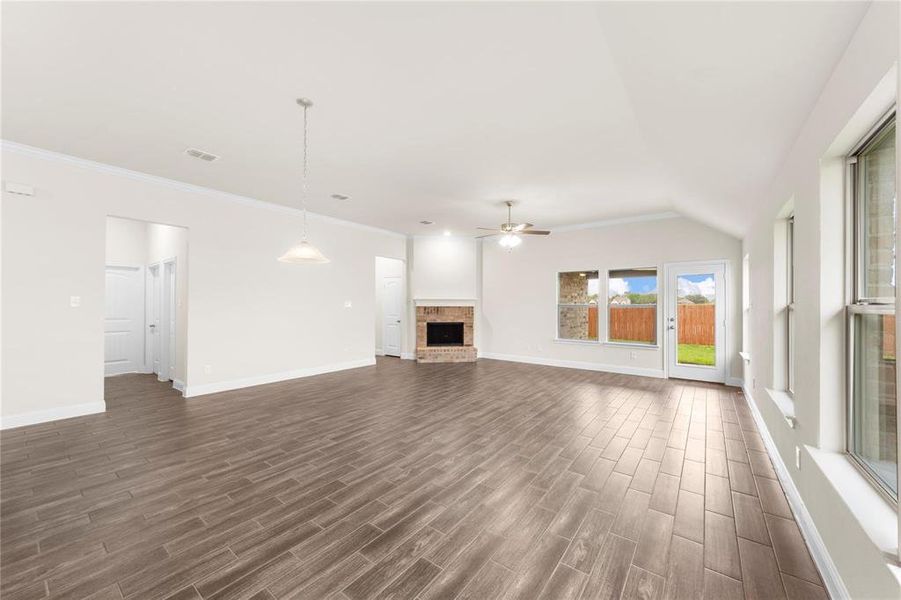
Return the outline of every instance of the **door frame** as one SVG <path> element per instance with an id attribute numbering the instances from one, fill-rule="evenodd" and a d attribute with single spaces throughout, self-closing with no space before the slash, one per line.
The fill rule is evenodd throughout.
<path id="1" fill-rule="evenodd" d="M 178 324 L 177 317 L 177 257 L 171 257 L 148 264 L 146 271 L 147 275 L 145 309 L 145 373 L 154 373 L 153 335 L 147 335 L 149 329 L 153 319 L 153 296 L 154 292 L 153 277 L 159 277 L 156 300 L 159 308 L 159 329 L 158 333 L 159 365 L 158 380 L 162 382 L 175 381 L 175 374 L 170 372 L 171 364 L 177 360 L 177 354 L 170 356 L 170 336 L 169 332 L 170 310 L 175 324 L 175 338 L 176 344 L 173 350 L 177 353 L 177 330 Z M 170 268 L 173 273 L 173 280 L 172 285 L 176 287 L 170 291 L 170 282 L 166 274 Z M 170 299 L 174 299 L 174 305 L 170 305 Z"/>
<path id="2" fill-rule="evenodd" d="M 145 302 L 145 322 L 144 326 L 145 332 L 145 373 L 150 374 L 154 374 L 154 353 L 153 349 L 154 337 L 150 331 L 153 320 L 154 285 L 153 278 L 156 276 L 160 277 L 160 284 L 162 277 L 162 268 L 159 262 L 149 263 L 146 269 Z M 157 296 L 156 301 L 159 302 L 159 290 L 157 290 Z"/>
<path id="3" fill-rule="evenodd" d="M 177 257 L 172 257 L 160 261 L 161 267 L 162 283 L 160 291 L 161 301 L 161 320 L 165 325 L 162 329 L 161 346 L 161 372 L 165 367 L 166 375 L 160 374 L 159 381 L 175 381 L 177 368 L 177 341 L 178 337 L 177 298 L 178 289 L 177 284 Z M 170 336 L 170 321 L 172 324 Z M 165 355 L 165 364 L 162 360 Z"/>
<path id="4" fill-rule="evenodd" d="M 676 296 L 678 289 L 672 289 L 672 276 L 676 270 L 687 269 L 696 269 L 713 265 L 723 268 L 722 297 L 721 307 L 722 313 L 722 339 L 717 341 L 717 351 L 721 346 L 722 358 L 722 380 L 717 376 L 710 378 L 699 378 L 690 380 L 714 382 L 724 384 L 730 379 L 729 370 L 728 350 L 729 328 L 732 322 L 728 298 L 729 294 L 729 283 L 731 279 L 731 262 L 727 259 L 711 259 L 713 260 L 681 261 L 664 263 L 664 318 L 662 331 L 664 336 L 664 374 L 666 378 L 674 377 L 671 372 L 672 355 L 675 351 L 675 345 L 671 342 L 670 335 L 669 322 L 670 318 L 676 318 L 672 311 L 678 311 L 678 305 Z M 670 296 L 672 291 L 673 297 L 670 303 Z"/>

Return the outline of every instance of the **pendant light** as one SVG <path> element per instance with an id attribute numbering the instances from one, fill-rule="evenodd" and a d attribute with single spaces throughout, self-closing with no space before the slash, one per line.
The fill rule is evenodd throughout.
<path id="1" fill-rule="evenodd" d="M 313 104 L 309 99 L 299 98 L 296 103 L 303 108 L 303 148 L 302 193 L 303 228 L 301 241 L 277 259 L 281 262 L 295 264 L 322 264 L 331 262 L 318 249 L 307 240 L 307 122 L 307 111 Z"/>

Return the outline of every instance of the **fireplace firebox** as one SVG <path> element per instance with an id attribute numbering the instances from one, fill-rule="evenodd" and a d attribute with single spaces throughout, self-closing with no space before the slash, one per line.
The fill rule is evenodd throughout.
<path id="1" fill-rule="evenodd" d="M 429 322 L 427 325 L 427 346 L 464 346 L 464 323 L 460 322 Z"/>

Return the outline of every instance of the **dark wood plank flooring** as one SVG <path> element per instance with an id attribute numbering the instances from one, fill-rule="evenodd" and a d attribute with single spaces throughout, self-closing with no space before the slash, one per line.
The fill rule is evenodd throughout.
<path id="1" fill-rule="evenodd" d="M 826 598 L 825 593 L 741 393 L 726 387 L 482 360 L 475 364 L 425 365 L 381 358 L 377 366 L 185 400 L 149 375 L 123 376 L 106 380 L 107 413 L 6 431 L 2 435 L 0 530 L 0 592 L 5 600 L 52 598 L 132 599 L 309 598 L 538 599 L 595 598 Z"/>

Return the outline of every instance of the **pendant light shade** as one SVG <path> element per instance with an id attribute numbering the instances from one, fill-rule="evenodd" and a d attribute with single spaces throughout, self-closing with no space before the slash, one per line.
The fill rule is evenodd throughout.
<path id="1" fill-rule="evenodd" d="M 307 240 L 303 240 L 291 248 L 278 258 L 278 261 L 291 264 L 323 264 L 331 261 L 323 255 L 320 250 L 311 244 Z"/>
<path id="2" fill-rule="evenodd" d="M 296 103 L 303 108 L 303 145 L 302 194 L 303 228 L 301 241 L 278 258 L 280 262 L 291 264 L 324 264 L 330 262 L 317 247 L 307 241 L 307 112 L 312 105 L 311 100 L 304 98 L 299 98 Z"/>

